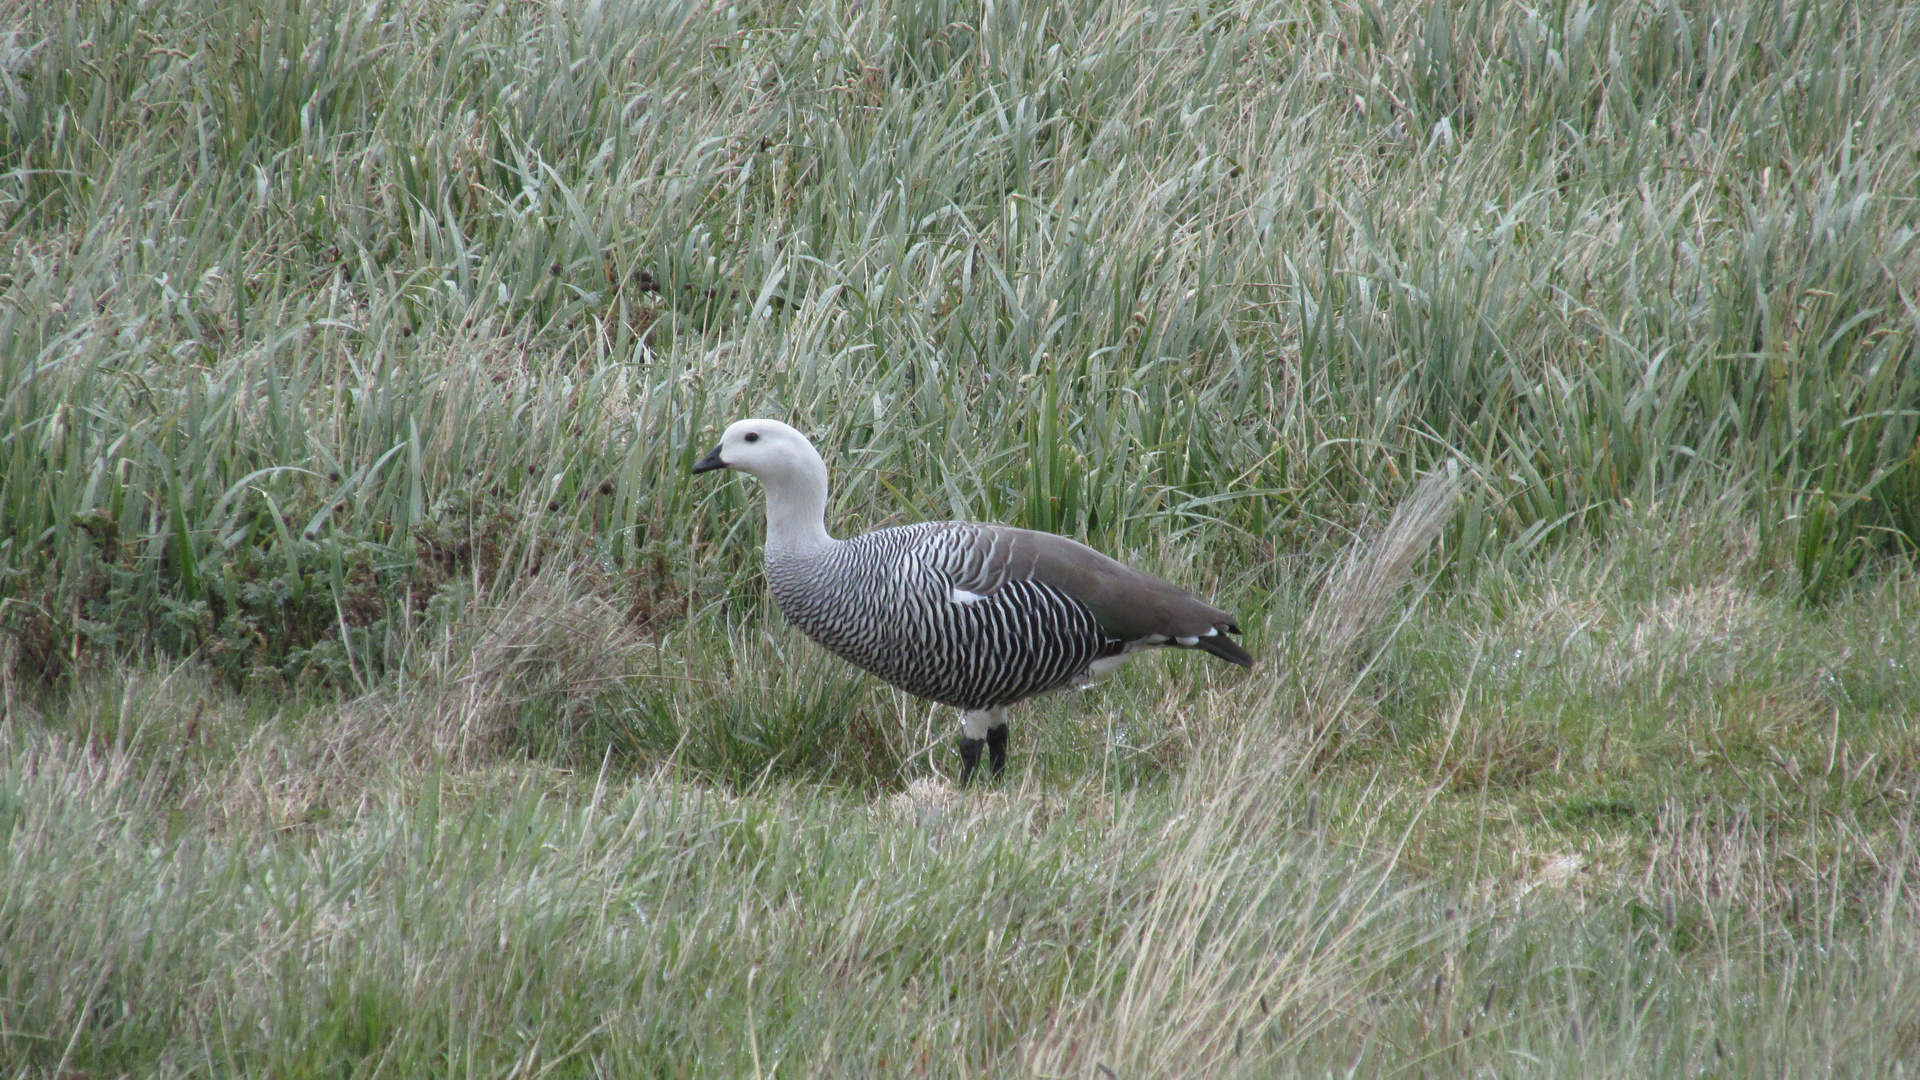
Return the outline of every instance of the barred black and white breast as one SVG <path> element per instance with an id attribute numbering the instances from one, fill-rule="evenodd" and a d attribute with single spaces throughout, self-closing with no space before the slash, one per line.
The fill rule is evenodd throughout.
<path id="1" fill-rule="evenodd" d="M 1126 643 L 1104 629 L 1092 610 L 1062 589 L 1041 581 L 1015 577 L 993 580 L 996 535 L 987 527 L 955 522 L 932 522 L 878 530 L 799 558 L 770 552 L 766 565 L 769 588 L 783 615 L 822 646 L 911 694 L 969 711 L 1007 705 L 1082 679 L 1095 661 L 1122 653 Z"/>

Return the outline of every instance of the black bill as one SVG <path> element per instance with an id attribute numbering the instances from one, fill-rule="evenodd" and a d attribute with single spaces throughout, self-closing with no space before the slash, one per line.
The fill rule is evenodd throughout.
<path id="1" fill-rule="evenodd" d="M 692 469 L 692 473 L 702 473 L 727 467 L 720 457 L 722 447 L 716 446 L 713 450 L 694 465 Z"/>

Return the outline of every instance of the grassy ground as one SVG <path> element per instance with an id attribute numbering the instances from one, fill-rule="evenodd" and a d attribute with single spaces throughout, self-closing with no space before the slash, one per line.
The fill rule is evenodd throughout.
<path id="1" fill-rule="evenodd" d="M 1920 19 L 1895 4 L 905 3 L 28 3 L 0 4 L 0 1075 L 1854 1076 L 1920 1073 L 1920 915 L 1911 822 L 1920 780 Z M 1145 658 L 1095 691 L 1040 700 L 1017 713 L 1006 784 L 956 793 L 952 717 L 863 679 L 782 627 L 757 581 L 757 496 L 747 482 L 686 474 L 727 419 L 776 414 L 814 435 L 833 466 L 838 529 L 959 515 L 1067 532 L 1211 595 L 1239 614 L 1262 664 L 1249 676 L 1187 656 Z M 1457 482 L 1403 573 L 1343 573 L 1427 473 Z"/>

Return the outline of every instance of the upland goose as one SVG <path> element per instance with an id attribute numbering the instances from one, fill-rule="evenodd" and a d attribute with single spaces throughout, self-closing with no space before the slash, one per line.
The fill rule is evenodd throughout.
<path id="1" fill-rule="evenodd" d="M 778 420 L 750 419 L 733 423 L 693 471 L 736 469 L 760 480 L 768 498 L 764 569 L 771 594 L 785 617 L 828 650 L 911 694 L 957 708 L 962 712 L 961 785 L 970 782 L 985 747 L 996 777 L 1005 768 L 1008 705 L 1104 673 L 1135 651 L 1155 646 L 1197 648 L 1244 667 L 1252 667 L 1251 654 L 1226 635 L 1240 633 L 1233 617 L 1189 592 L 1115 561 L 1070 538 L 1007 526 L 945 521 L 886 528 L 846 540 L 835 540 L 824 527 L 829 475 L 823 459 L 803 434 Z"/>

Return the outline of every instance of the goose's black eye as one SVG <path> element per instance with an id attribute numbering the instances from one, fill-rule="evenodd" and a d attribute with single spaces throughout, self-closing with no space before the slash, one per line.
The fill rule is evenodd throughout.
<path id="1" fill-rule="evenodd" d="M 743 440 L 748 443 L 754 443 L 760 440 L 760 435 L 756 432 L 750 432 L 743 435 Z"/>

